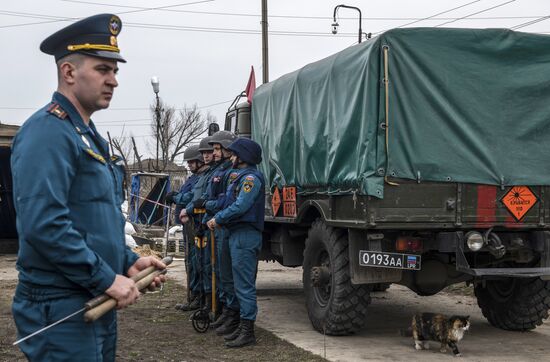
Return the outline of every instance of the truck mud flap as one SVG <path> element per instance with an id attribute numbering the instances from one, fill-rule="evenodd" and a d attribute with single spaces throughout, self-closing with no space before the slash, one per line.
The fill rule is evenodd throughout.
<path id="1" fill-rule="evenodd" d="M 541 261 L 542 267 L 530 268 L 471 268 L 464 254 L 464 243 L 462 239 L 462 232 L 457 233 L 456 254 L 456 269 L 461 272 L 476 276 L 492 276 L 513 277 L 524 278 L 541 277 L 546 280 L 550 278 L 550 235 L 546 232 L 533 233 L 540 235 L 535 235 L 538 240 L 541 247 Z"/>

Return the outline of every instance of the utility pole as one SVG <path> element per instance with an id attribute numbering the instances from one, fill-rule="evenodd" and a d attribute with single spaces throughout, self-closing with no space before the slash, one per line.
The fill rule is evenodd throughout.
<path id="1" fill-rule="evenodd" d="M 156 96 L 156 106 L 155 110 L 156 122 L 156 170 L 158 173 L 159 169 L 158 165 L 159 155 L 159 143 L 160 121 L 160 105 L 158 93 L 159 93 L 159 81 L 158 77 L 154 76 L 151 79 L 151 83 L 155 94 Z"/>
<path id="2" fill-rule="evenodd" d="M 269 82 L 269 76 L 268 53 L 268 36 L 267 29 L 268 25 L 267 6 L 267 0 L 262 0 L 262 18 L 261 22 L 262 26 L 262 58 L 263 82 L 264 84 Z"/>

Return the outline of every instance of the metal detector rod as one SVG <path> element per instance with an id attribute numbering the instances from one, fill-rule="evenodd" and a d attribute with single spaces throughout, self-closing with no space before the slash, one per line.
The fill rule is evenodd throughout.
<path id="1" fill-rule="evenodd" d="M 210 230 L 210 236 L 211 242 L 210 240 L 211 254 L 211 268 L 212 290 L 211 294 L 212 302 L 212 306 L 211 310 L 213 314 L 214 319 L 217 311 L 216 288 L 216 274 L 215 269 L 216 265 L 215 246 L 215 235 L 214 230 Z"/>
<path id="2" fill-rule="evenodd" d="M 13 345 L 16 345 L 30 338 L 47 330 L 48 329 L 57 325 L 72 317 L 85 311 L 87 307 L 83 307 L 83 308 L 47 326 L 29 335 L 14 342 Z"/>
<path id="3" fill-rule="evenodd" d="M 173 209 L 169 206 L 167 209 L 166 229 L 165 232 L 165 239 L 164 252 L 163 257 L 166 257 L 168 252 L 169 231 L 171 216 L 171 209 Z"/>

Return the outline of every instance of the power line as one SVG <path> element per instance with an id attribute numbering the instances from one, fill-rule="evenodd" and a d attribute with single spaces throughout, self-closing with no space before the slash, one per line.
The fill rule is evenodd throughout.
<path id="1" fill-rule="evenodd" d="M 124 24 L 130 27 L 148 29 L 185 31 L 212 33 L 247 34 L 257 35 L 262 34 L 260 30 L 249 29 L 198 27 L 160 24 L 142 23 L 136 23 L 128 22 Z M 414 21 L 396 27 L 399 28 L 423 21 L 432 20 L 452 19 L 449 21 L 435 26 L 439 26 L 459 20 L 500 19 L 524 18 L 529 19 L 529 18 L 540 19 L 540 17 L 497 17 L 471 18 L 472 14 L 465 16 L 457 18 L 438 18 L 436 16 L 452 11 L 479 1 L 481 0 L 477 0 L 424 18 L 379 18 L 382 19 L 417 19 Z M 42 14 L 15 12 L 0 11 L 0 14 L 12 16 L 46 19 L 51 19 L 43 22 L 26 23 L 0 26 L 0 28 L 5 28 L 48 23 L 63 21 L 75 21 L 80 18 L 63 18 Z M 333 35 L 323 32 L 308 32 L 286 31 L 270 31 L 270 35 L 283 36 L 298 36 L 321 37 L 354 37 L 356 33 L 341 33 L 337 35 Z M 166 7 L 159 7 L 155 8 L 139 8 L 139 10 L 120 13 L 120 14 L 141 11 L 159 10 Z M 507 4 L 505 3 L 474 13 L 473 14 L 477 14 Z M 372 34 L 376 35 L 390 29 L 386 29 Z M 184 4 L 172 5 L 172 7 L 186 5 Z M 206 1 L 215 1 L 213 0 L 203 0 Z M 510 3 L 516 0 L 511 0 Z M 75 2 L 71 0 L 65 0 L 69 1 Z"/>
<path id="2" fill-rule="evenodd" d="M 106 111 L 122 111 L 143 110 L 150 110 L 150 107 L 117 107 L 115 108 L 107 108 Z M 5 110 L 35 110 L 40 107 L 12 107 L 0 106 L 0 109 Z M 196 109 L 203 109 L 231 102 L 233 100 L 226 100 L 203 106 L 197 106 Z M 176 110 L 184 110 L 193 107 L 179 107 L 181 108 L 176 108 Z"/>
<path id="3" fill-rule="evenodd" d="M 260 18 L 262 14 L 242 13 L 212 12 L 204 11 L 173 9 L 157 9 L 161 11 L 208 15 L 228 16 L 245 17 L 255 17 Z M 85 4 L 96 5 L 125 8 L 148 9 L 144 7 L 130 6 L 126 5 L 107 3 L 102 3 L 89 1 L 71 0 L 61 0 L 67 2 Z M 332 16 L 315 16 L 283 15 L 271 15 L 270 13 L 269 18 L 305 19 L 324 20 L 332 20 Z M 363 17 L 362 20 L 377 21 L 419 20 L 424 20 L 427 18 L 401 17 Z M 530 18 L 535 19 L 540 16 L 501 16 L 499 17 L 483 17 L 471 18 L 468 20 L 485 20 L 508 19 L 528 19 Z M 448 18 L 444 17 L 438 18 L 430 18 L 434 20 L 452 20 L 457 18 Z M 356 17 L 339 17 L 339 19 L 346 20 L 358 19 Z"/>
<path id="4" fill-rule="evenodd" d="M 101 121 L 94 121 L 95 124 L 107 124 L 123 122 L 136 122 L 149 121 L 152 119 L 150 118 L 140 118 L 142 119 L 137 119 L 119 120 Z"/>
<path id="5" fill-rule="evenodd" d="M 257 35 L 261 34 L 261 30 L 228 28 L 220 28 L 198 27 L 160 24 L 140 23 L 125 22 L 125 26 L 130 27 L 148 29 L 169 30 L 186 31 L 210 33 L 242 34 L 246 34 Z M 322 32 L 302 32 L 280 31 L 271 31 L 269 35 L 288 36 L 301 36 L 324 37 L 331 36 L 330 34 Z M 64 21 L 71 21 L 78 20 L 78 18 L 57 18 L 57 20 L 52 20 L 41 22 L 19 24 L 0 26 L 0 28 L 7 28 L 20 26 L 40 24 Z M 337 37 L 352 37 L 357 36 L 353 33 L 342 33 Z M 31 17 L 35 17 L 35 14 L 28 16 Z M 9 16 L 13 14 L 5 14 Z M 21 15 L 16 15 L 19 16 L 25 16 Z"/>
<path id="6" fill-rule="evenodd" d="M 413 20 L 413 22 L 401 25 L 399 27 L 410 25 L 422 21 L 429 20 L 433 21 L 440 20 L 496 20 L 519 19 L 539 19 L 541 15 L 533 16 L 510 16 L 466 17 L 455 18 L 451 17 L 437 17 L 437 16 L 459 8 L 449 10 L 424 18 L 396 17 L 366 17 L 361 20 L 378 21 L 390 21 Z M 0 28 L 6 28 L 30 25 L 44 24 L 63 21 L 75 21 L 82 18 L 72 18 L 68 17 L 62 18 L 50 15 L 9 11 L 2 10 L 0 14 L 3 15 L 35 19 L 48 19 L 49 21 L 30 23 L 16 24 L 0 26 Z M 131 8 L 138 9 L 142 11 L 160 10 L 165 11 L 219 15 L 246 16 L 261 16 L 254 14 L 220 13 L 183 10 L 165 9 L 161 7 L 155 8 L 144 8 L 132 6 L 117 5 L 77 1 L 71 0 L 63 0 L 72 2 Z M 333 17 L 313 16 L 272 15 L 269 18 L 309 19 L 331 20 Z M 358 19 L 351 17 L 342 17 L 339 19 Z M 175 6 L 182 6 L 185 4 L 180 4 Z M 463 5 L 464 6 L 471 4 L 471 3 Z M 124 12 L 120 14 L 130 13 Z"/>
<path id="7" fill-rule="evenodd" d="M 546 15 L 548 16 L 543 16 L 535 20 L 519 24 L 510 28 L 510 29 L 515 30 L 540 22 L 546 20 L 550 18 L 550 15 Z"/>
<path id="8" fill-rule="evenodd" d="M 502 3 L 496 5 L 473 13 L 459 18 L 436 25 L 433 27 L 438 27 L 444 25 L 455 22 L 456 21 L 462 20 L 469 17 L 473 15 L 475 15 L 503 6 L 516 1 L 517 0 L 512 0 Z"/>
<path id="9" fill-rule="evenodd" d="M 201 3 L 216 1 L 214 0 L 202 0 L 188 3 L 182 3 L 174 5 L 150 8 L 141 8 L 137 10 L 133 10 L 129 11 L 121 12 L 118 13 L 119 15 L 133 13 L 148 11 L 165 9 L 167 8 L 176 7 Z M 0 28 L 5 28 L 18 27 L 22 26 L 43 24 L 50 23 L 65 21 L 75 21 L 83 18 L 57 18 L 57 20 L 52 20 L 41 22 L 27 23 L 10 25 L 0 26 Z M 34 14 L 36 18 L 39 15 Z M 49 17 L 53 19 L 56 17 Z M 20 14 L 15 16 L 21 16 Z M 3 14 L 6 15 L 11 15 L 9 14 Z M 48 15 L 43 15 L 46 16 Z M 30 17 L 32 16 L 27 16 Z"/>
<path id="10" fill-rule="evenodd" d="M 223 101 L 216 103 L 211 104 L 204 106 L 197 107 L 197 109 L 201 109 L 208 108 L 219 105 L 231 102 L 234 100 L 226 100 L 228 101 Z"/>
<path id="11" fill-rule="evenodd" d="M 470 5 L 477 2 L 482 1 L 480 0 L 474 0 L 474 1 L 452 8 L 424 18 L 398 26 L 395 28 L 400 28 L 417 23 L 423 21 L 436 17 L 436 16 L 444 14 Z M 384 32 L 385 30 L 381 31 L 376 33 L 376 34 Z"/>

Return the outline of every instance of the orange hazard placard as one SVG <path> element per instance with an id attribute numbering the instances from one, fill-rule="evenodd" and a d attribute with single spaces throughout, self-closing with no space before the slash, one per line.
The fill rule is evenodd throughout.
<path id="1" fill-rule="evenodd" d="M 279 210 L 281 203 L 280 193 L 279 192 L 278 187 L 275 187 L 272 198 L 271 203 L 272 208 L 273 216 L 276 216 Z"/>
<path id="2" fill-rule="evenodd" d="M 527 212 L 537 203 L 538 199 L 530 189 L 526 186 L 514 186 L 507 192 L 501 200 L 506 207 L 514 217 L 516 221 L 520 221 Z"/>
<path id="3" fill-rule="evenodd" d="M 283 215 L 286 217 L 296 217 L 296 203 L 294 202 L 284 202 L 283 207 Z"/>
<path id="4" fill-rule="evenodd" d="M 296 217 L 297 212 L 296 207 L 296 186 L 288 186 L 283 188 L 283 216 L 288 217 Z"/>
<path id="5" fill-rule="evenodd" d="M 283 187 L 283 201 L 287 202 L 296 201 L 296 187 L 294 186 L 290 186 L 288 187 Z"/>

